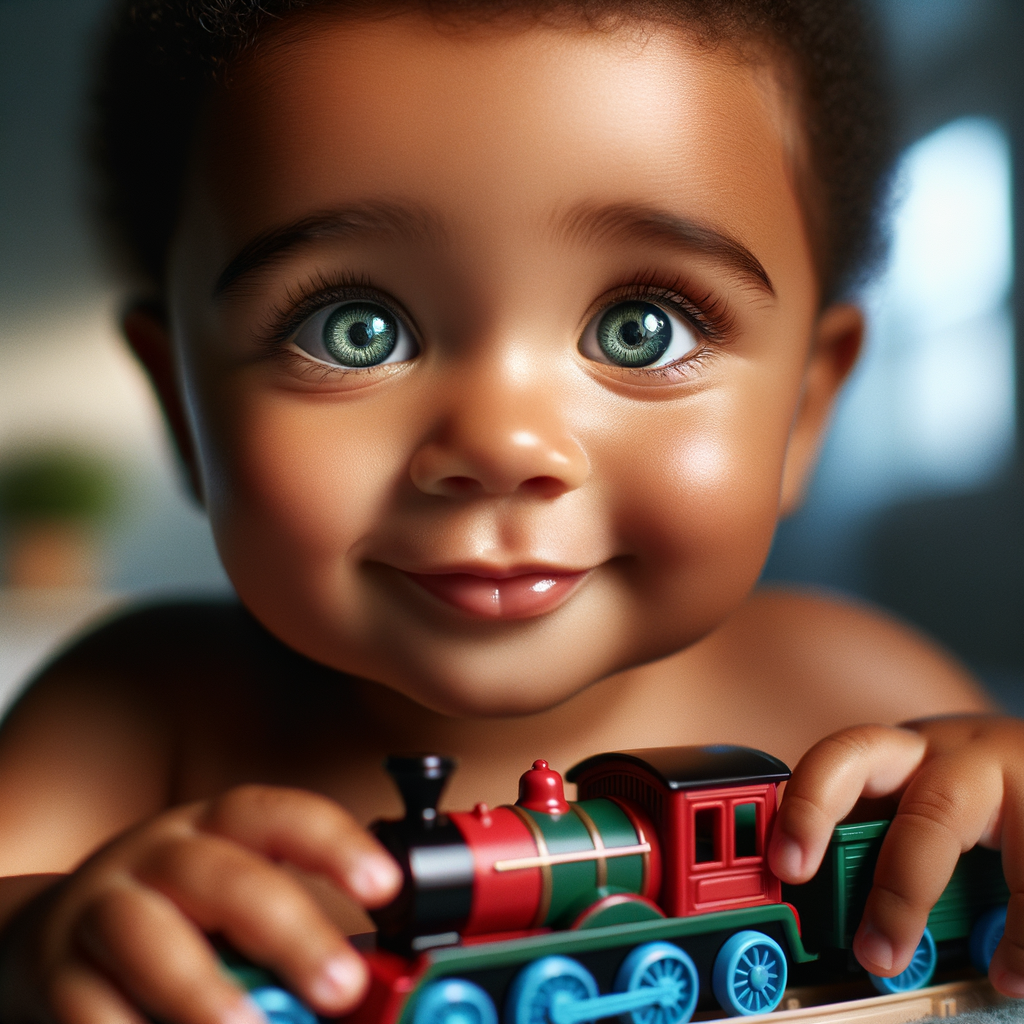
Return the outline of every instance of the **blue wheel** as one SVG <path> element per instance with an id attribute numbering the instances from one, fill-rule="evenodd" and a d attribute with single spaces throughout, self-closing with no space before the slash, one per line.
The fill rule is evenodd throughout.
<path id="1" fill-rule="evenodd" d="M 552 955 L 540 959 L 526 966 L 516 977 L 507 996 L 505 1024 L 552 1024 L 550 1012 L 555 1001 L 573 1001 L 597 997 L 599 993 L 596 982 L 588 970 L 575 960 L 564 956 Z"/>
<path id="2" fill-rule="evenodd" d="M 779 944 L 765 934 L 751 930 L 744 930 L 732 935 L 716 956 L 712 974 L 713 991 L 721 1007 L 730 1015 L 750 1015 L 770 1012 L 778 1006 L 784 993 L 788 975 L 786 956 Z"/>
<path id="3" fill-rule="evenodd" d="M 698 973 L 692 960 L 686 952 L 673 944 L 659 941 L 641 945 L 632 950 L 621 965 L 615 981 L 615 992 L 622 992 L 667 986 L 671 991 L 671 999 L 662 998 L 652 1006 L 621 1015 L 622 1024 L 684 1024 L 690 1020 L 697 1004 L 699 989 Z"/>
<path id="4" fill-rule="evenodd" d="M 248 996 L 259 1008 L 271 1024 L 318 1024 L 317 1019 L 310 1009 L 291 993 L 277 986 L 266 985 L 249 990 Z"/>
<path id="5" fill-rule="evenodd" d="M 1004 932 L 1007 913 L 1007 906 L 1001 906 L 988 911 L 977 920 L 972 928 L 969 941 L 970 956 L 973 965 L 980 973 L 987 974 L 994 952 Z"/>
<path id="6" fill-rule="evenodd" d="M 874 986 L 882 994 L 898 993 L 917 990 L 927 985 L 931 980 L 937 964 L 937 955 L 935 942 L 927 927 L 907 969 L 895 976 L 887 978 L 868 974 Z"/>
<path id="7" fill-rule="evenodd" d="M 411 1024 L 498 1024 L 497 1012 L 490 996 L 477 984 L 458 978 L 447 978 L 430 983 L 424 987 L 417 997 Z"/>

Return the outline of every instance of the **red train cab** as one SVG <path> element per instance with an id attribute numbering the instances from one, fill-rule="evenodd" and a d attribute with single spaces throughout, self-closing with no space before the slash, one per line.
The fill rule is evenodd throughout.
<path id="1" fill-rule="evenodd" d="M 781 902 L 781 886 L 767 866 L 766 847 L 777 808 L 777 786 L 791 775 L 787 766 L 771 755 L 745 747 L 718 746 L 661 748 L 600 754 L 577 764 L 566 777 L 576 784 L 579 801 L 608 796 L 636 803 L 648 813 L 663 843 L 664 882 L 658 903 L 670 918 Z"/>

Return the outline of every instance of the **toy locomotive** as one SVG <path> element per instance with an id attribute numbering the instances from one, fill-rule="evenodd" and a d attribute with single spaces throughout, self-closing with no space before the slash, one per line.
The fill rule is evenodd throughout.
<path id="1" fill-rule="evenodd" d="M 372 829 L 404 870 L 404 889 L 391 905 L 375 913 L 378 947 L 366 954 L 372 978 L 369 995 L 349 1020 L 356 1024 L 575 1024 L 616 1017 L 624 1024 L 686 1024 L 698 1007 L 730 1016 L 769 1012 L 780 1005 L 791 965 L 822 960 L 854 964 L 849 953 L 888 821 L 839 825 L 819 873 L 807 885 L 782 887 L 767 865 L 766 849 L 777 807 L 777 786 L 791 774 L 781 760 L 749 748 L 719 745 L 601 753 L 574 766 L 566 777 L 577 785 L 578 801 L 566 801 L 561 776 L 540 759 L 522 776 L 516 805 L 441 814 L 436 807 L 455 762 L 436 755 L 388 758 L 386 765 L 406 801 L 404 820 L 377 822 Z M 929 984 L 942 949 L 969 941 L 973 964 L 984 972 L 1002 933 L 1008 895 L 996 852 L 976 848 L 964 856 L 929 919 L 928 927 L 908 969 L 895 978 L 872 978 L 880 992 L 908 991 Z M 313 1015 L 258 968 L 235 966 L 233 971 L 274 1024 L 316 1024 Z"/>

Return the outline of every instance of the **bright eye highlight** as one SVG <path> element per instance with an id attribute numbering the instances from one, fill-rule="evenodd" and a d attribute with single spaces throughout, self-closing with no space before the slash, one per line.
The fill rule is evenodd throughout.
<path id="1" fill-rule="evenodd" d="M 290 339 L 293 345 L 308 356 L 330 365 L 354 369 L 371 367 L 408 360 L 418 353 L 418 346 L 401 320 L 385 306 L 369 300 L 355 300 L 326 307 L 307 320 Z"/>
<path id="2" fill-rule="evenodd" d="M 580 350 L 585 356 L 596 361 L 628 368 L 655 368 L 675 362 L 696 351 L 702 343 L 695 330 L 678 317 L 651 303 L 638 300 L 630 300 L 617 303 L 606 309 L 587 326 L 580 344 Z"/>

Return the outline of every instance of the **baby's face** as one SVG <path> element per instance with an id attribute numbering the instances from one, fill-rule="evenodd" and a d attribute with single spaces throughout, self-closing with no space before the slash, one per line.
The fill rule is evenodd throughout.
<path id="1" fill-rule="evenodd" d="M 221 555 L 242 599 L 271 630 L 299 651 L 336 668 L 386 683 L 426 705 L 454 715 L 524 713 L 547 708 L 610 673 L 675 652 L 709 632 L 743 600 L 759 574 L 775 525 L 815 325 L 817 287 L 794 181 L 790 115 L 771 75 L 722 51 L 702 51 L 676 31 L 447 28 L 411 15 L 362 24 L 324 18 L 290 27 L 216 99 L 200 142 L 172 255 L 171 315 L 206 500 Z"/>

